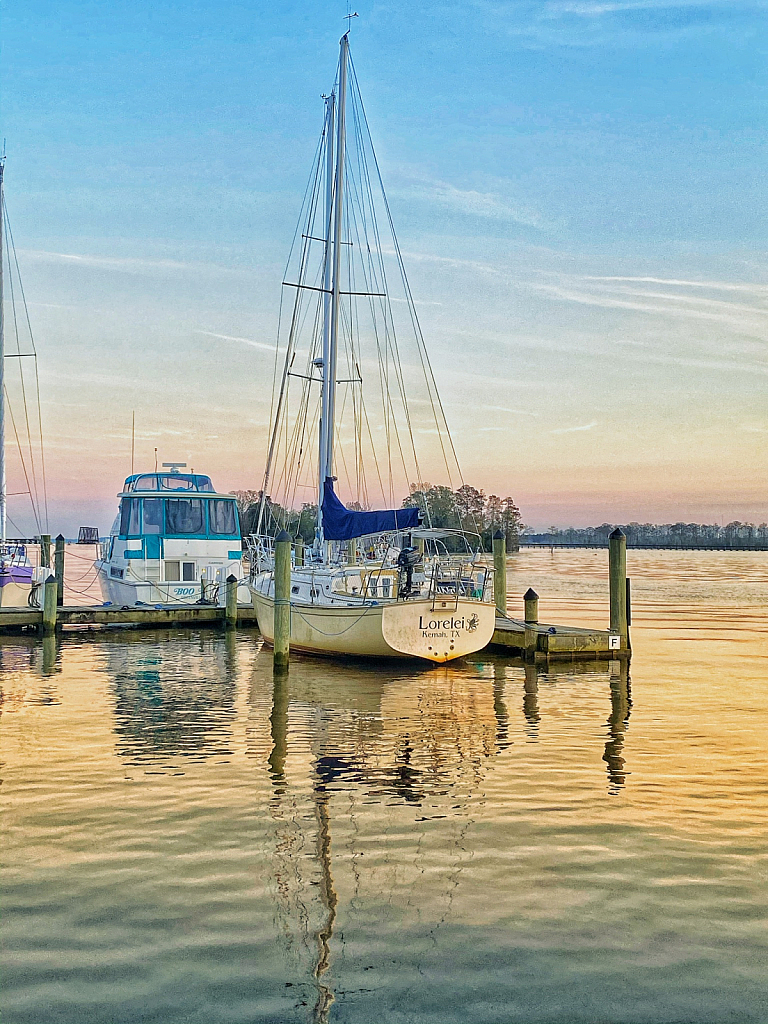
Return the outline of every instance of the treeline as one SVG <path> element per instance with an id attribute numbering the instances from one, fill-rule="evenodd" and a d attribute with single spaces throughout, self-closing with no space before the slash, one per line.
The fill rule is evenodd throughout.
<path id="1" fill-rule="evenodd" d="M 627 544 L 631 547 L 683 548 L 694 549 L 768 549 L 768 523 L 756 524 L 734 521 L 726 525 L 689 523 L 659 524 L 642 524 L 634 522 L 620 526 L 627 538 Z M 560 529 L 553 527 L 543 533 L 526 532 L 521 539 L 522 544 L 547 544 L 553 546 L 607 546 L 609 535 L 618 525 L 605 523 L 597 527 Z"/>
<path id="2" fill-rule="evenodd" d="M 486 495 L 484 491 L 466 484 L 454 491 L 447 487 L 426 484 L 412 485 L 409 496 L 403 501 L 403 507 L 417 507 L 421 509 L 425 525 L 443 529 L 462 530 L 479 535 L 484 550 L 491 550 L 493 535 L 500 530 L 506 537 L 507 550 L 517 549 L 521 532 L 525 529 L 519 508 L 510 496 L 502 498 L 494 494 Z"/>
<path id="3" fill-rule="evenodd" d="M 519 509 L 511 497 L 501 498 L 495 495 L 487 495 L 480 489 L 465 485 L 454 491 L 447 487 L 426 484 L 412 485 L 409 494 L 402 502 L 402 507 L 418 507 L 422 512 L 425 526 L 477 534 L 481 539 L 483 550 L 491 550 L 492 537 L 499 530 L 505 534 L 509 551 L 518 548 L 520 534 L 524 527 Z M 262 517 L 261 532 L 274 536 L 284 528 L 294 537 L 301 537 L 307 545 L 313 542 L 317 520 L 317 504 L 305 503 L 300 510 L 287 509 L 267 496 Z M 234 491 L 238 501 L 243 535 L 257 533 L 261 491 Z M 354 510 L 363 510 L 358 503 L 349 503 L 347 507 Z M 458 545 L 447 543 L 449 549 Z"/>

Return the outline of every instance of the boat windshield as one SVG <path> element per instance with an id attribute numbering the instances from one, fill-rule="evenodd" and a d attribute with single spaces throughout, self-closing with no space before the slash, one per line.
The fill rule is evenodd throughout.
<path id="1" fill-rule="evenodd" d="M 183 498 L 179 499 L 168 499 L 165 503 L 165 524 L 166 534 L 199 534 L 204 532 L 204 523 L 203 502 L 199 499 Z"/>
<path id="2" fill-rule="evenodd" d="M 210 477 L 202 475 L 176 474 L 144 474 L 126 480 L 124 490 L 129 491 L 155 491 L 159 490 L 182 491 L 215 492 Z"/>

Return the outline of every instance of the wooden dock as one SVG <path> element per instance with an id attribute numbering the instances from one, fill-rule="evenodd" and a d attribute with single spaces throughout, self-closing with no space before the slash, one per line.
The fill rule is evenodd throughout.
<path id="1" fill-rule="evenodd" d="M 163 626 L 211 626 L 226 623 L 227 608 L 213 605 L 180 604 L 174 606 L 158 608 L 147 606 L 120 607 L 107 605 L 93 606 L 59 606 L 56 610 L 56 623 L 64 626 L 133 626 L 137 628 Z M 31 627 L 41 629 L 43 625 L 43 609 L 6 607 L 0 607 L 0 630 L 16 631 Z M 237 605 L 237 625 L 256 625 L 255 609 L 249 605 Z"/>
<path id="2" fill-rule="evenodd" d="M 518 620 L 507 617 L 498 616 L 490 646 L 507 650 L 534 660 L 538 658 L 561 658 L 580 657 L 614 659 L 627 656 L 628 650 L 613 646 L 622 639 L 609 631 Z"/>

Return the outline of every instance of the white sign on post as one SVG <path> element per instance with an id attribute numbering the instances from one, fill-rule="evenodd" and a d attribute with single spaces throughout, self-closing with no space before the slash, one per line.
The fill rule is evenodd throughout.
<path id="1" fill-rule="evenodd" d="M 609 650 L 621 650 L 621 635 L 609 635 Z"/>

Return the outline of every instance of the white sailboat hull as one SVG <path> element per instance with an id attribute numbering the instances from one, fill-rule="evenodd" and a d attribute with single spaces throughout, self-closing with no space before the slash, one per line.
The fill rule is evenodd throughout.
<path id="1" fill-rule="evenodd" d="M 466 600 L 444 602 L 418 599 L 413 601 L 351 606 L 291 603 L 291 649 L 329 656 L 340 655 L 371 658 L 392 658 L 415 657 L 441 663 L 478 651 L 487 645 L 492 636 L 495 620 L 495 608 L 490 604 Z M 274 597 L 253 589 L 252 594 L 260 631 L 267 641 L 274 641 Z"/>

